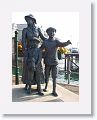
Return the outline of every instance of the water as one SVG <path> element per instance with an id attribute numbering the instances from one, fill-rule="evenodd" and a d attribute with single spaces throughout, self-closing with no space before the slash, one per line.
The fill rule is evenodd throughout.
<path id="1" fill-rule="evenodd" d="M 64 63 L 64 59 L 60 60 L 58 62 L 58 68 L 57 81 L 59 83 L 64 83 L 62 84 L 66 83 L 67 85 L 68 81 L 68 74 L 65 72 L 64 71 L 65 66 Z M 70 76 L 70 84 L 79 85 L 79 73 L 77 72 L 73 73 L 71 73 Z M 75 69 L 75 66 L 72 67 Z M 78 63 L 77 64 L 78 66 Z"/>
<path id="2" fill-rule="evenodd" d="M 59 71 L 57 77 L 57 82 L 60 83 L 68 83 L 68 77 L 67 73 L 64 73 L 64 71 Z M 79 85 L 79 74 L 75 73 L 71 73 L 70 78 L 70 84 Z"/>

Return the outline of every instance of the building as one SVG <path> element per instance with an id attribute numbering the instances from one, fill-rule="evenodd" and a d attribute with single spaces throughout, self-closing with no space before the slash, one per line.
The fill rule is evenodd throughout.
<path id="1" fill-rule="evenodd" d="M 15 67 L 15 31 L 18 31 L 18 41 L 22 40 L 22 30 L 28 26 L 25 24 L 17 24 L 13 23 L 12 26 L 12 63 Z"/>
<path id="2" fill-rule="evenodd" d="M 13 23 L 12 26 L 12 37 L 16 36 L 15 35 L 15 32 L 17 29 L 18 33 L 18 40 L 21 40 L 22 38 L 22 30 L 27 27 L 27 24 L 17 24 Z"/>

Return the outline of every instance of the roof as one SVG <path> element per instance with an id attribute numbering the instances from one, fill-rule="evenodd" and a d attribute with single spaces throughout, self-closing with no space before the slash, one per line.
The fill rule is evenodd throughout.
<path id="1" fill-rule="evenodd" d="M 27 24 L 17 24 L 17 29 L 20 30 L 24 30 L 22 29 L 27 27 Z"/>

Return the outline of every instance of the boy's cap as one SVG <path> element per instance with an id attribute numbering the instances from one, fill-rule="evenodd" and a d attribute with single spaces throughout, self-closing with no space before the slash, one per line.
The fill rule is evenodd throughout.
<path id="1" fill-rule="evenodd" d="M 56 29 L 52 27 L 48 27 L 50 28 L 47 28 L 46 32 L 49 33 L 47 32 L 52 31 L 56 32 Z"/>
<path id="2" fill-rule="evenodd" d="M 33 37 L 33 40 L 39 42 L 40 42 L 39 38 L 35 37 Z"/>
<path id="3" fill-rule="evenodd" d="M 30 14 L 26 16 L 25 15 L 25 19 L 27 23 L 27 18 L 33 19 L 36 25 L 36 20 L 34 16 L 32 14 Z"/>

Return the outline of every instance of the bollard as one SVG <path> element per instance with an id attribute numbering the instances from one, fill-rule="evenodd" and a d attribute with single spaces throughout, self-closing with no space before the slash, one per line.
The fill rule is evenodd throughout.
<path id="1" fill-rule="evenodd" d="M 15 55 L 16 67 L 16 72 L 15 76 L 16 74 L 16 79 L 15 83 L 16 85 L 19 84 L 19 73 L 18 60 L 18 37 L 17 36 L 18 32 L 16 30 L 15 32 Z"/>

